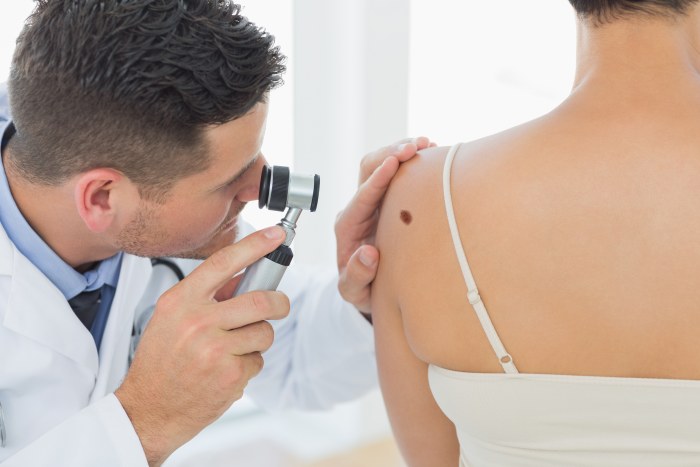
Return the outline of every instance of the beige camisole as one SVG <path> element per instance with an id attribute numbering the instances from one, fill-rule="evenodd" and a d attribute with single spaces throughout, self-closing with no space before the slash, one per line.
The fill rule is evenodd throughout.
<path id="1" fill-rule="evenodd" d="M 481 299 L 461 243 L 452 205 L 450 182 L 452 162 L 460 145 L 450 148 L 444 167 L 443 182 L 446 211 L 454 245 L 468 292 L 467 299 L 476 314 L 505 373 L 493 374 L 459 372 L 429 365 L 429 381 L 431 390 L 439 406 L 455 425 L 460 445 L 460 466 L 480 467 L 507 466 L 511 467 L 528 466 L 636 466 L 700 466 L 700 381 L 638 378 L 574 376 L 519 373 L 512 358 L 507 352 L 496 331 Z"/>

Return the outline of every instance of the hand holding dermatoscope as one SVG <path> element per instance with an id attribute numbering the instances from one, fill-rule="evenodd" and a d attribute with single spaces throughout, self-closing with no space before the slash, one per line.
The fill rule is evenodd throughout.
<path id="1" fill-rule="evenodd" d="M 259 207 L 277 211 L 283 211 L 288 208 L 287 212 L 278 225 L 286 231 L 286 239 L 279 247 L 247 268 L 244 275 L 234 293 L 235 296 L 254 290 L 276 290 L 283 276 L 293 257 L 293 253 L 290 246 L 296 234 L 295 230 L 297 221 L 303 210 L 315 211 L 317 206 L 320 188 L 320 175 L 302 175 L 291 173 L 289 167 L 277 166 L 270 167 L 264 166 L 262 173 L 259 192 Z"/>
<path id="2" fill-rule="evenodd" d="M 259 207 L 277 211 L 289 210 L 279 224 L 286 232 L 285 242 L 277 248 L 248 267 L 233 294 L 234 297 L 254 290 L 276 290 L 293 256 L 290 246 L 295 236 L 296 223 L 303 209 L 315 212 L 317 206 L 320 186 L 320 177 L 316 175 L 309 176 L 305 175 L 291 174 L 288 167 L 278 166 L 271 167 L 265 166 L 262 173 L 259 191 Z M 129 363 L 133 359 L 142 335 L 154 312 L 155 304 L 138 315 L 132 333 Z M 164 264 L 177 275 L 176 279 L 180 280 L 185 276 L 176 263 L 163 258 L 158 258 L 156 264 Z M 0 423 L 0 435 L 2 427 Z"/>
<path id="3" fill-rule="evenodd" d="M 206 260 L 187 277 L 169 289 L 169 300 L 159 300 L 146 314 L 164 317 L 151 322 L 149 329 L 155 337 L 141 344 L 139 352 L 135 353 L 129 373 L 115 394 L 131 419 L 137 433 L 151 433 L 154 407 L 162 414 L 175 414 L 168 418 L 180 421 L 171 425 L 177 436 L 193 436 L 237 399 L 250 378 L 259 372 L 263 353 L 273 344 L 273 334 L 260 331 L 271 325 L 265 321 L 285 318 L 289 312 L 289 302 L 281 299 L 280 294 L 268 292 L 276 289 L 293 256 L 290 247 L 295 234 L 296 223 L 303 209 L 315 211 L 318 200 L 320 181 L 319 175 L 309 176 L 292 175 L 287 167 L 264 167 L 260 185 L 260 206 L 279 211 L 289 209 L 279 224 L 286 233 L 285 241 L 270 253 L 254 262 L 252 260 L 270 249 L 274 243 L 263 235 L 253 234 L 224 249 L 233 259 L 224 263 L 226 268 L 216 267 Z M 270 298 L 257 305 L 254 314 L 244 312 L 251 302 L 237 298 L 228 299 L 225 308 L 211 301 L 212 284 L 221 284 L 235 275 L 246 264 L 250 264 L 233 295 L 259 289 Z M 154 361 L 163 366 L 163 371 L 150 371 Z M 205 285 L 194 291 L 186 282 Z M 141 331 L 135 331 L 134 346 L 141 336 Z M 168 439 L 159 425 L 158 436 Z M 235 332 L 236 339 L 229 338 L 233 335 L 221 330 Z M 222 313 L 224 309 L 243 313 Z M 216 314 L 218 319 L 213 321 L 210 314 Z"/>

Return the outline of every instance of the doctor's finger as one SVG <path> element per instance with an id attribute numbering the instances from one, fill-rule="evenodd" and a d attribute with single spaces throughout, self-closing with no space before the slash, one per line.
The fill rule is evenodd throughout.
<path id="1" fill-rule="evenodd" d="M 352 304 L 359 310 L 365 313 L 369 312 L 371 285 L 376 276 L 378 266 L 379 254 L 376 248 L 369 245 L 364 245 L 357 250 L 350 258 L 346 267 L 339 277 L 338 288 L 341 295 L 345 300 Z"/>
<path id="2" fill-rule="evenodd" d="M 419 151 L 428 147 L 432 144 L 428 138 L 422 136 L 415 138 L 406 138 L 367 154 L 363 158 L 361 162 L 359 184 L 364 183 L 371 174 L 382 164 L 384 160 L 390 157 L 396 157 L 401 163 L 411 158 Z"/>
<path id="3" fill-rule="evenodd" d="M 400 162 L 404 162 L 410 159 L 419 151 L 430 147 L 432 143 L 429 138 L 423 136 L 415 138 L 411 138 L 408 142 L 396 146 L 394 155 Z"/>
<path id="4" fill-rule="evenodd" d="M 264 360 L 260 352 L 256 351 L 246 354 L 234 355 L 233 358 L 229 355 L 228 365 L 230 369 L 230 375 L 234 386 L 241 386 L 241 393 L 237 395 L 236 400 L 243 396 L 242 390 L 250 379 L 251 379 L 260 373 L 264 365 Z"/>
<path id="5" fill-rule="evenodd" d="M 231 330 L 243 327 L 252 323 L 267 320 L 276 320 L 284 318 L 289 314 L 290 308 L 290 303 L 288 298 L 285 294 L 275 291 L 252 291 L 214 305 L 213 312 L 216 316 L 215 321 L 220 329 L 225 330 Z"/>
<path id="6" fill-rule="evenodd" d="M 389 156 L 359 188 L 352 200 L 348 205 L 339 218 L 336 228 L 337 234 L 340 234 L 343 230 L 352 228 L 362 224 L 373 216 L 385 194 L 391 180 L 398 170 L 399 166 L 398 159 Z"/>
<path id="7" fill-rule="evenodd" d="M 235 244 L 225 247 L 211 255 L 176 286 L 189 290 L 188 296 L 194 296 L 211 300 L 215 295 L 232 277 L 243 269 L 273 250 L 282 243 L 285 237 L 284 230 L 279 227 L 275 226 L 251 234 Z"/>
<path id="8" fill-rule="evenodd" d="M 222 338 L 224 343 L 223 346 L 228 354 L 236 356 L 241 356 L 256 352 L 264 352 L 272 346 L 275 334 L 271 324 L 265 321 L 253 323 L 246 326 L 229 331 L 228 330 Z"/>

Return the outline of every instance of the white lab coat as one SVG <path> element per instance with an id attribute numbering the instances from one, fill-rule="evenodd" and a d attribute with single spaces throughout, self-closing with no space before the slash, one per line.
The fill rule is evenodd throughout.
<path id="1" fill-rule="evenodd" d="M 174 276 L 166 267 L 152 267 L 148 259 L 125 255 L 99 356 L 91 335 L 74 314 L 61 293 L 10 241 L 0 225 L 0 395 L 7 435 L 7 446 L 0 449 L 0 466 L 5 467 L 69 466 L 74 467 L 147 466 L 138 437 L 114 393 L 127 372 L 132 325 L 142 312 L 149 309 L 159 294 L 175 282 Z M 287 407 L 320 408 L 361 395 L 376 385 L 376 373 L 371 326 L 353 308 L 339 297 L 334 276 L 306 275 L 291 266 L 279 288 L 290 296 L 292 310 L 288 318 L 274 323 L 276 335 L 274 346 L 265 355 L 265 369 L 248 386 L 247 393 L 263 406 L 274 409 Z M 179 261 L 186 273 L 197 265 L 192 261 Z"/>

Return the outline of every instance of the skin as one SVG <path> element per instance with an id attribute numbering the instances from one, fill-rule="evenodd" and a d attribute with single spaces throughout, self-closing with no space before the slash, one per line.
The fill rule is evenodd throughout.
<path id="1" fill-rule="evenodd" d="M 700 105 L 700 6 L 676 21 L 631 17 L 596 28 L 583 21 L 579 23 L 577 72 L 571 95 L 556 109 L 541 118 L 496 135 L 462 145 L 451 170 L 452 192 L 462 243 L 485 306 L 504 345 L 521 373 L 700 380 L 699 343 L 700 316 L 697 312 L 700 293 L 695 280 L 700 274 L 700 190 L 699 185 Z M 448 148 L 429 149 L 401 167 L 384 201 L 376 239 L 383 256 L 371 296 L 381 385 L 394 432 L 409 466 L 458 465 L 459 447 L 453 423 L 437 407 L 427 384 L 428 364 L 469 373 L 503 373 L 470 304 L 449 233 L 442 192 L 442 170 Z M 409 226 L 401 220 L 401 211 L 409 210 L 413 218 Z"/>
<path id="2" fill-rule="evenodd" d="M 262 353 L 272 345 L 274 335 L 268 320 L 285 318 L 289 312 L 289 301 L 283 293 L 260 291 L 230 298 L 243 269 L 278 246 L 284 238 L 282 229 L 275 227 L 253 234 L 235 244 L 237 217 L 247 202 L 257 200 L 260 173 L 266 161 L 261 151 L 268 105 L 261 102 L 242 118 L 204 130 L 212 165 L 205 171 L 177 180 L 164 202 L 158 203 L 141 198 L 138 188 L 125 174 L 110 168 L 98 168 L 76 175 L 59 186 L 40 186 L 23 179 L 13 167 L 11 139 L 3 155 L 11 190 L 19 209 L 36 232 L 65 261 L 79 271 L 89 270 L 99 261 L 122 251 L 141 256 L 167 256 L 206 259 L 196 270 L 161 297 L 123 384 L 115 393 L 129 417 L 139 437 L 150 465 L 160 465 L 171 453 L 220 416 L 230 405 L 241 397 L 247 382 L 263 368 Z M 369 312 L 370 284 L 376 273 L 379 254 L 372 242 L 376 226 L 378 205 L 400 164 L 431 144 L 426 138 L 406 140 L 370 153 L 362 161 L 359 187 L 354 199 L 338 217 L 339 287 L 344 297 L 364 312 Z"/>

